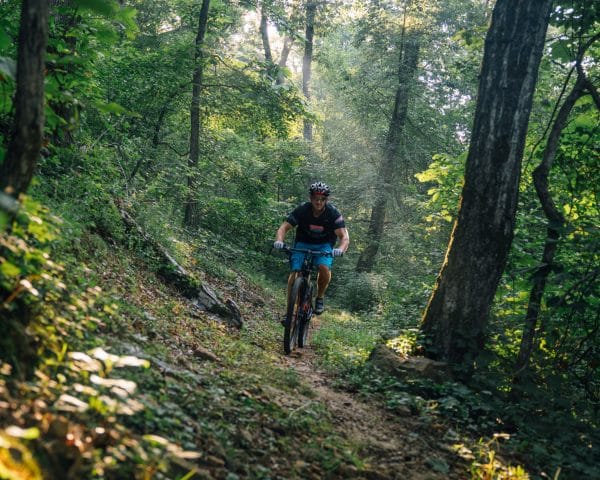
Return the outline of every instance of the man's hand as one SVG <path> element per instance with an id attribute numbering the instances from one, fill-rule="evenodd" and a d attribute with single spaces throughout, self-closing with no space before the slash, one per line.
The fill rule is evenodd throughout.
<path id="1" fill-rule="evenodd" d="M 332 256 L 335 257 L 339 257 L 343 255 L 344 253 L 344 251 L 342 249 L 338 248 L 334 248 L 332 251 Z"/>
<path id="2" fill-rule="evenodd" d="M 273 243 L 273 247 L 276 249 L 283 249 L 285 245 L 283 241 L 276 241 Z"/>

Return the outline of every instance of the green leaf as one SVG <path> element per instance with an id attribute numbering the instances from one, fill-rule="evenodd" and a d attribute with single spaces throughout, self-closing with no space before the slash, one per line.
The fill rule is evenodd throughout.
<path id="1" fill-rule="evenodd" d="M 112 113 L 118 115 L 126 115 L 134 117 L 139 117 L 139 113 L 133 112 L 114 102 L 106 103 L 97 102 L 96 106 L 98 110 L 104 113 Z"/>
<path id="2" fill-rule="evenodd" d="M 5 49 L 12 43 L 12 39 L 11 38 L 4 30 L 0 30 L 0 50 L 4 50 Z"/>
<path id="3" fill-rule="evenodd" d="M 112 28 L 107 26 L 105 27 L 99 27 L 96 32 L 96 38 L 101 41 L 107 44 L 111 44 L 116 42 L 120 38 L 116 31 Z"/>
<path id="4" fill-rule="evenodd" d="M 105 0 L 74 0 L 74 3 L 80 7 L 89 10 L 99 13 L 103 15 L 112 17 L 115 13 L 115 6 L 113 2 Z"/>
<path id="5" fill-rule="evenodd" d="M 133 39 L 139 31 L 138 26 L 136 22 L 137 10 L 131 7 L 121 7 L 117 14 L 117 17 L 125 28 L 125 34 L 128 39 Z"/>
<path id="6" fill-rule="evenodd" d="M 16 438 L 27 440 L 33 440 L 39 437 L 40 433 L 39 429 L 35 427 L 30 428 L 26 429 L 23 429 L 17 426 L 10 426 L 5 429 L 5 433 L 10 436 Z"/>
<path id="7" fill-rule="evenodd" d="M 7 261 L 4 261 L 0 266 L 0 272 L 3 276 L 8 277 L 15 277 L 20 276 L 21 272 L 20 268 L 13 264 Z"/>
<path id="8" fill-rule="evenodd" d="M 32 221 L 28 224 L 27 228 L 28 232 L 32 235 L 39 241 L 43 243 L 50 241 L 55 239 L 56 237 L 47 224 L 37 217 L 32 217 Z"/>
<path id="9" fill-rule="evenodd" d="M 567 62 L 573 60 L 573 56 L 571 53 L 570 43 L 566 40 L 560 40 L 555 42 L 550 46 L 551 54 L 551 58 L 555 60 L 560 61 Z"/>

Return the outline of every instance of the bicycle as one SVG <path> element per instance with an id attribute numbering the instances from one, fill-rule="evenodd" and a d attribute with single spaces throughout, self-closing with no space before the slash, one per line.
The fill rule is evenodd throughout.
<path id="1" fill-rule="evenodd" d="M 300 249 L 284 245 L 282 250 L 289 255 L 293 252 L 298 252 L 306 254 L 300 271 L 291 288 L 287 303 L 283 344 L 285 353 L 289 355 L 293 351 L 296 346 L 303 349 L 307 344 L 309 327 L 310 321 L 313 315 L 313 295 L 315 286 L 315 282 L 311 277 L 316 268 L 313 261 L 316 256 L 331 256 L 332 252 L 315 251 L 307 249 Z"/>

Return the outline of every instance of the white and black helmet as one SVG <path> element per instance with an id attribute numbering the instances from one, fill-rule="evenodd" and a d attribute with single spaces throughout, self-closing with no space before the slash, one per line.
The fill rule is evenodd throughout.
<path id="1" fill-rule="evenodd" d="M 326 196 L 326 197 L 330 195 L 330 188 L 326 183 L 322 182 L 319 181 L 319 182 L 312 183 L 310 187 L 309 192 L 311 195 L 316 194 L 322 195 Z"/>

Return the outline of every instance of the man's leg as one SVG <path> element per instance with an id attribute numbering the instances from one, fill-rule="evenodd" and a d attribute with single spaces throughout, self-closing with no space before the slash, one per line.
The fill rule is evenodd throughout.
<path id="1" fill-rule="evenodd" d="M 296 251 L 292 252 L 289 260 L 290 262 L 290 272 L 288 278 L 287 288 L 286 303 L 286 313 L 281 320 L 281 324 L 285 326 L 285 323 L 287 315 L 287 307 L 290 298 L 291 292 L 294 282 L 300 273 L 301 268 L 304 258 L 304 254 Z M 302 247 L 302 245 L 299 246 Z"/>
<path id="2" fill-rule="evenodd" d="M 323 298 L 324 295 L 327 289 L 331 279 L 331 270 L 325 265 L 319 265 L 319 270 L 317 280 L 317 298 Z"/>
<path id="3" fill-rule="evenodd" d="M 320 315 L 324 310 L 324 303 L 323 298 L 331 279 L 331 270 L 325 265 L 319 265 L 319 270 L 317 280 L 317 297 L 315 305 L 315 314 Z"/>

